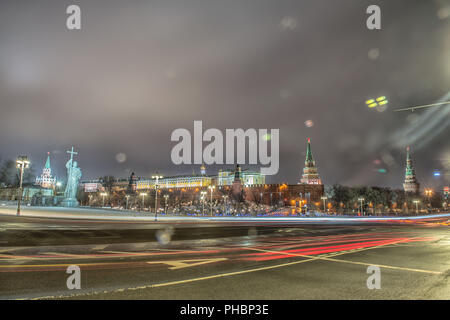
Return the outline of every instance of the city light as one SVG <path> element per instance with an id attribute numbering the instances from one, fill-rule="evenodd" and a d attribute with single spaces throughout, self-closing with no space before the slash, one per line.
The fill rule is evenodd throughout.
<path id="1" fill-rule="evenodd" d="M 156 175 L 152 175 L 152 179 L 153 179 L 157 180 L 155 182 L 155 222 L 157 219 L 157 212 L 158 194 L 158 189 L 157 191 L 159 179 L 162 179 L 163 177 L 164 176 Z"/>
<path id="2" fill-rule="evenodd" d="M 414 200 L 413 202 L 416 206 L 416 213 L 418 214 L 419 213 L 418 204 L 421 202 L 418 200 Z"/>
<path id="3" fill-rule="evenodd" d="M 27 156 L 19 156 L 17 160 L 16 161 L 16 165 L 20 170 L 19 190 L 18 201 L 17 211 L 16 214 L 20 216 L 21 202 L 23 195 L 23 179 L 24 169 L 29 168 L 30 163 Z"/>
<path id="4" fill-rule="evenodd" d="M 103 200 L 102 199 L 103 203 L 102 201 L 102 207 L 106 206 L 105 205 L 105 197 L 109 194 L 105 192 L 104 192 L 99 195 L 101 195 Z"/>
<path id="5" fill-rule="evenodd" d="M 388 101 L 385 96 L 381 96 L 375 99 L 370 99 L 365 101 L 366 105 L 370 108 L 374 108 L 378 106 L 386 105 L 388 102 Z"/>

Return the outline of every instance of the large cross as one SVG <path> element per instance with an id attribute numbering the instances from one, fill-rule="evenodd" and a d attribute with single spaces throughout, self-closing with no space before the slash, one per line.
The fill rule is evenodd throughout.
<path id="1" fill-rule="evenodd" d="M 71 154 L 71 160 L 73 160 L 73 155 L 77 155 L 78 153 L 79 152 L 74 152 L 74 148 L 72 145 L 71 151 L 65 151 L 70 154 Z"/>

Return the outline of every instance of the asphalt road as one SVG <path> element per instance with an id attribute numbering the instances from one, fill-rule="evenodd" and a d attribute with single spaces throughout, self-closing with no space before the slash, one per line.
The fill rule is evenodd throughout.
<path id="1" fill-rule="evenodd" d="M 380 223 L 333 223 L 255 222 L 249 221 L 221 222 L 175 221 L 169 222 L 97 221 L 80 219 L 57 219 L 0 215 L 0 299 L 62 298 L 73 299 L 336 299 L 450 299 L 450 235 L 448 218 L 413 221 L 396 221 Z M 65 272 L 69 265 L 78 265 L 81 271 L 81 289 L 68 290 L 66 283 L 70 275 Z M 381 289 L 368 289 L 367 280 L 371 275 L 366 272 L 369 266 L 379 266 Z"/>

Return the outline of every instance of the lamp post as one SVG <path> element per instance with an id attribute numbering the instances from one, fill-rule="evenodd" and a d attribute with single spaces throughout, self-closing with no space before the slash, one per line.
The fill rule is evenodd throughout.
<path id="1" fill-rule="evenodd" d="M 428 206 L 431 207 L 431 202 L 430 198 L 433 192 L 433 190 L 431 189 L 426 189 L 425 192 L 426 197 L 427 195 L 428 201 Z"/>
<path id="2" fill-rule="evenodd" d="M 210 189 L 211 195 L 210 210 L 210 214 L 212 217 L 212 203 L 213 195 L 213 191 L 215 188 L 215 186 L 209 186 L 208 188 Z"/>
<path id="3" fill-rule="evenodd" d="M 300 199 L 299 203 L 300 211 L 302 214 L 302 210 L 303 198 L 302 192 L 299 193 Z"/>
<path id="4" fill-rule="evenodd" d="M 226 215 L 227 201 L 228 195 L 224 195 L 222 196 L 224 200 L 224 211 Z"/>
<path id="5" fill-rule="evenodd" d="M 419 200 L 414 200 L 413 202 L 415 203 L 416 207 L 416 214 L 420 213 L 419 212 L 418 206 L 419 202 Z"/>
<path id="6" fill-rule="evenodd" d="M 106 206 L 105 205 L 105 198 L 108 194 L 106 192 L 102 192 L 104 193 L 101 193 L 102 199 L 102 207 Z"/>
<path id="7" fill-rule="evenodd" d="M 16 161 L 17 168 L 21 169 L 20 170 L 20 175 L 19 190 L 19 194 L 17 211 L 16 215 L 20 215 L 21 201 L 23 194 L 23 177 L 24 169 L 29 167 L 30 162 L 28 160 L 27 156 L 19 156 L 17 160 Z"/>
<path id="8" fill-rule="evenodd" d="M 167 206 L 167 201 L 169 197 L 169 195 L 167 194 L 163 196 L 165 200 L 165 212 L 167 215 L 167 209 L 168 211 Z"/>
<path id="9" fill-rule="evenodd" d="M 125 198 L 126 196 L 126 206 L 125 210 L 128 210 L 128 204 L 130 195 L 126 195 Z"/>
<path id="10" fill-rule="evenodd" d="M 324 214 L 326 211 L 326 203 L 327 197 L 326 196 L 322 196 L 321 198 L 323 201 Z"/>
<path id="11" fill-rule="evenodd" d="M 202 208 L 202 215 L 204 215 L 204 211 L 205 197 L 207 193 L 206 191 L 201 191 Z"/>
<path id="12" fill-rule="evenodd" d="M 148 194 L 143 192 L 139 194 L 141 195 L 139 196 L 142 196 L 142 208 L 146 207 L 145 206 L 145 196 Z"/>
<path id="13" fill-rule="evenodd" d="M 163 177 L 158 175 L 154 175 L 153 177 L 152 175 L 152 179 L 156 179 L 155 184 L 155 222 L 157 219 L 157 204 L 158 192 L 157 188 L 158 190 L 158 185 L 159 179 L 163 178 Z"/>
<path id="14" fill-rule="evenodd" d="M 361 207 L 360 211 L 362 216 L 363 214 L 363 205 L 364 197 L 363 199 L 362 197 L 357 199 L 360 201 L 361 206 L 360 209 Z"/>
<path id="15" fill-rule="evenodd" d="M 55 188 L 55 195 L 57 195 L 62 184 L 62 183 L 58 181 L 57 183 L 56 181 Z"/>

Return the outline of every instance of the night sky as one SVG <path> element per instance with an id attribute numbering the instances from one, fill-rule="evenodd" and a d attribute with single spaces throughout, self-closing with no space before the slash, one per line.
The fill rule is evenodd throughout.
<path id="1" fill-rule="evenodd" d="M 450 182 L 450 105 L 420 111 L 394 113 L 393 109 L 450 100 L 450 1 L 279 0 L 77 1 L 4 1 L 0 5 L 0 158 L 14 159 L 20 154 L 28 154 L 38 174 L 44 164 L 47 151 L 52 153 L 52 164 L 58 177 L 65 177 L 66 151 L 73 145 L 79 153 L 76 159 L 86 179 L 107 175 L 126 177 L 134 170 L 138 176 L 148 176 L 157 171 L 163 175 L 186 174 L 199 166 L 171 164 L 170 152 L 175 143 L 170 141 L 171 132 L 179 127 L 193 130 L 193 120 L 203 120 L 203 128 L 255 128 L 280 129 L 280 169 L 278 175 L 267 178 L 268 182 L 298 183 L 303 165 L 307 138 L 311 137 L 313 153 L 324 184 L 362 184 L 401 187 L 404 176 L 405 147 L 410 144 L 418 178 L 423 187 L 439 187 Z M 82 30 L 72 31 L 66 29 L 66 7 L 78 3 L 82 12 Z M 381 6 L 382 30 L 368 30 L 366 8 L 372 4 Z M 385 110 L 368 109 L 365 100 L 385 95 L 390 102 Z M 442 178 L 432 177 L 435 170 L 442 170 Z M 215 173 L 219 166 L 208 167 L 208 173 Z"/>

